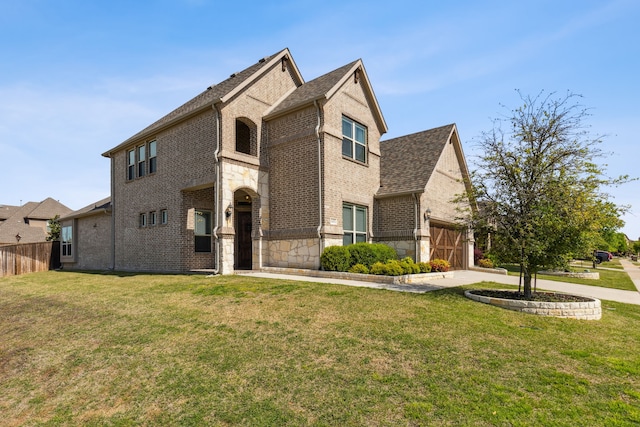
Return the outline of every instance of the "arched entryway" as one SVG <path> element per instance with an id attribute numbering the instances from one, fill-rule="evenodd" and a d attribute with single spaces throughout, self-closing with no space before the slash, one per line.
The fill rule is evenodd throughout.
<path id="1" fill-rule="evenodd" d="M 253 225 L 252 215 L 253 199 L 250 194 L 243 190 L 237 190 L 234 195 L 234 211 L 235 215 L 234 228 L 235 228 L 234 269 L 243 270 L 252 270 L 253 250 L 252 231 Z"/>

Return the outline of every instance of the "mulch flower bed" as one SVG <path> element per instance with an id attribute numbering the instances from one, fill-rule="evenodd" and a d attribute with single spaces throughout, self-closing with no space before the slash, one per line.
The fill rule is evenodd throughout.
<path id="1" fill-rule="evenodd" d="M 516 291 L 494 290 L 473 290 L 471 293 L 482 296 L 502 299 L 521 300 L 545 302 L 586 302 L 593 301 L 593 299 L 585 297 L 567 294 L 547 292 L 533 292 L 531 298 L 525 298 L 523 293 Z"/>

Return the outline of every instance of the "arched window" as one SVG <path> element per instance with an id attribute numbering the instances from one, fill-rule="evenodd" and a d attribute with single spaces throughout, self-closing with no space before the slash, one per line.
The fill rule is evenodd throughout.
<path id="1" fill-rule="evenodd" d="M 236 151 L 247 154 L 251 154 L 251 130 L 249 126 L 240 120 L 236 120 Z"/>

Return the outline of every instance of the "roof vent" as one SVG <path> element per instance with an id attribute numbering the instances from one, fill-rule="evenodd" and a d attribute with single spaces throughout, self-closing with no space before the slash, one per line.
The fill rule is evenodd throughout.
<path id="1" fill-rule="evenodd" d="M 233 78 L 237 76 L 237 73 L 234 73 L 230 75 L 230 78 Z"/>
<path id="2" fill-rule="evenodd" d="M 266 61 L 267 57 L 265 57 L 261 58 L 258 62 L 260 63 L 264 63 Z"/>

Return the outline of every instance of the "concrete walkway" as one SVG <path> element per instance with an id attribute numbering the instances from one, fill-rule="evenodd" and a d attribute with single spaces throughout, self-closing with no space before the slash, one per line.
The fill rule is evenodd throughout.
<path id="1" fill-rule="evenodd" d="M 624 270 L 629 276 L 633 282 L 639 293 L 640 291 L 640 267 L 636 266 L 631 262 L 625 259 L 620 259 L 620 262 L 624 269 Z"/>
<path id="2" fill-rule="evenodd" d="M 513 285 L 518 285 L 519 278 L 515 276 L 502 275 L 468 270 L 455 271 L 453 278 L 443 278 L 435 279 L 427 284 L 409 284 L 395 285 L 351 280 L 315 277 L 267 272 L 254 271 L 238 272 L 238 274 L 250 276 L 284 280 L 295 280 L 311 282 L 337 284 L 407 292 L 422 293 L 435 290 L 472 284 L 484 281 L 488 281 Z M 595 286 L 568 283 L 538 279 L 537 284 L 537 289 L 568 293 L 600 299 L 640 305 L 640 292 L 628 291 L 606 288 Z M 640 290 L 640 269 L 627 261 L 630 266 L 628 271 L 625 263 L 623 265 L 628 273 L 635 275 L 634 284 Z"/>

